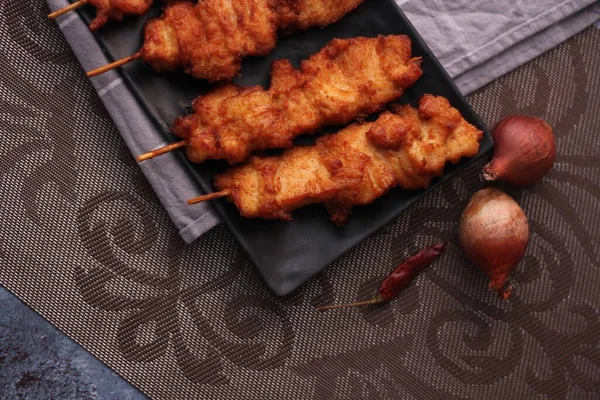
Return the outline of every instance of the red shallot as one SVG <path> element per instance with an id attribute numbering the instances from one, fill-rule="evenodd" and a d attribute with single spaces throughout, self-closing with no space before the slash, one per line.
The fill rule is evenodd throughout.
<path id="1" fill-rule="evenodd" d="M 555 141 L 552 128 L 549 124 L 540 119 L 526 116 L 510 116 L 505 118 L 497 125 L 492 134 L 495 144 L 493 160 L 483 168 L 482 177 L 487 181 L 501 180 L 518 185 L 525 185 L 533 183 L 539 180 L 549 172 L 553 165 L 556 157 Z"/>
<path id="2" fill-rule="evenodd" d="M 512 286 L 505 290 L 504 287 L 511 272 L 521 260 L 526 250 L 529 238 L 529 227 L 526 216 L 518 204 L 509 196 L 497 188 L 487 188 L 479 191 L 474 194 L 463 213 L 459 225 L 459 244 L 469 260 L 489 277 L 491 290 L 496 290 L 502 300 L 508 299 L 512 290 Z"/>

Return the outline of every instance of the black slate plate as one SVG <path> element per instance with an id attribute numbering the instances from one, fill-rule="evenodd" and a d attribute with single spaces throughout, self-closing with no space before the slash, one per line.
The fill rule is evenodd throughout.
<path id="1" fill-rule="evenodd" d="M 310 206 L 293 213 L 293 222 L 250 220 L 242 218 L 235 207 L 223 200 L 215 201 L 214 205 L 227 225 L 259 270 L 267 283 L 277 295 L 285 295 L 299 286 L 342 254 L 380 228 L 409 206 L 484 154 L 492 148 L 492 140 L 486 128 L 393 0 L 367 0 L 364 4 L 337 23 L 323 29 L 312 29 L 280 38 L 276 49 L 267 57 L 246 59 L 242 69 L 242 76 L 234 79 L 239 85 L 268 85 L 271 60 L 288 57 L 294 64 L 316 52 L 332 39 L 383 34 L 407 34 L 413 41 L 413 54 L 424 58 L 424 75 L 413 88 L 406 92 L 401 102 L 416 105 L 422 94 L 429 93 L 446 97 L 470 123 L 485 131 L 479 154 L 475 158 L 464 159 L 457 165 L 448 167 L 443 178 L 435 180 L 428 190 L 411 191 L 393 190 L 370 206 L 356 207 L 347 224 L 343 228 L 334 227 L 322 206 Z M 186 112 L 193 98 L 211 88 L 207 83 L 194 80 L 182 73 L 154 74 L 149 67 L 138 61 L 121 69 L 122 76 L 146 110 L 164 131 L 169 140 L 176 140 L 168 132 L 168 127 L 175 117 Z M 119 23 L 111 22 L 97 32 L 96 37 L 110 58 L 118 59 L 136 52 L 141 46 L 143 24 L 147 19 L 161 14 L 157 5 L 149 14 L 141 18 L 129 18 Z M 212 175 L 227 168 L 226 163 L 214 162 L 192 166 L 181 153 L 181 165 L 193 173 L 204 190 L 212 192 Z M 90 7 L 80 11 L 88 23 L 93 11 Z M 305 143 L 314 139 L 300 138 L 298 143 Z M 334 132 L 334 128 L 323 132 Z"/>

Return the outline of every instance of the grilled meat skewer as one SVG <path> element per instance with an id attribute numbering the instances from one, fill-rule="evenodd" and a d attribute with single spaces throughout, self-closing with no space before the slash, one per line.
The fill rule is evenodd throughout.
<path id="1" fill-rule="evenodd" d="M 94 6 L 97 9 L 96 16 L 89 25 L 90 30 L 94 31 L 98 29 L 111 19 L 116 20 L 121 20 L 124 15 L 142 15 L 147 12 L 154 0 L 79 0 L 69 6 L 51 13 L 47 18 L 54 19 L 63 14 L 87 4 Z"/>
<path id="2" fill-rule="evenodd" d="M 124 15 L 142 15 L 146 13 L 152 4 L 154 0 L 88 0 L 88 3 L 97 8 L 96 16 L 89 25 L 90 30 L 95 31 L 105 24 L 109 19 L 116 20 L 121 20 Z"/>
<path id="3" fill-rule="evenodd" d="M 266 55 L 274 48 L 279 30 L 288 31 L 316 26 L 323 27 L 337 21 L 365 0 L 203 0 L 197 3 L 186 1 L 175 2 L 166 6 L 162 16 L 147 23 L 144 33 L 144 43 L 140 51 L 125 61 L 130 61 L 138 58 L 148 63 L 157 71 L 167 70 L 171 71 L 181 68 L 196 78 L 213 82 L 232 79 L 239 71 L 243 57 Z M 123 60 L 116 62 L 89 72 L 88 76 L 94 76 L 123 64 Z"/>
<path id="4" fill-rule="evenodd" d="M 335 134 L 320 137 L 315 145 L 289 149 L 279 156 L 252 156 L 247 163 L 233 168 L 215 178 L 215 187 L 221 191 L 208 196 L 216 197 L 224 196 L 236 205 L 242 216 L 249 218 L 280 219 L 291 220 L 291 211 L 308 204 L 323 203 L 330 213 L 332 221 L 339 225 L 345 223 L 353 206 L 369 204 L 395 186 L 410 189 L 426 188 L 434 177 L 441 176 L 446 162 L 456 163 L 463 157 L 471 157 L 477 154 L 483 133 L 463 119 L 460 114 L 445 98 L 426 95 L 421 98 L 418 109 L 407 106 L 394 106 L 392 112 L 385 112 L 373 123 L 354 124 Z"/>
<path id="5" fill-rule="evenodd" d="M 273 62 L 270 88 L 254 87 L 243 88 L 232 84 L 225 84 L 193 101 L 194 114 L 178 118 L 173 125 L 173 133 L 187 141 L 187 157 L 193 162 L 200 163 L 208 159 L 226 159 L 232 164 L 244 161 L 252 152 L 269 148 L 290 148 L 296 135 L 311 133 L 326 125 L 341 125 L 380 110 L 388 103 L 399 99 L 405 90 L 414 84 L 422 74 L 420 58 L 411 58 L 411 43 L 409 38 L 403 34 L 371 38 L 335 39 L 295 69 L 286 59 Z"/>

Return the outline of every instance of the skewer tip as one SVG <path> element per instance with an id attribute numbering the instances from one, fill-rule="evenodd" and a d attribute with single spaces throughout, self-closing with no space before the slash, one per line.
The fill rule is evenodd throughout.
<path id="1" fill-rule="evenodd" d="M 188 144 L 187 140 L 183 140 L 178 142 L 172 143 L 168 145 L 142 154 L 136 158 L 138 162 L 141 162 L 158 156 L 174 150 L 178 148 L 186 146 Z"/>
<path id="2" fill-rule="evenodd" d="M 191 205 L 207 201 L 216 199 L 230 196 L 232 192 L 228 189 L 205 195 L 190 199 L 187 201 L 188 205 Z"/>
<path id="3" fill-rule="evenodd" d="M 63 8 L 55 11 L 49 14 L 48 17 L 50 19 L 55 19 L 60 16 L 66 13 L 76 9 L 86 4 L 87 4 L 88 0 L 80 0 L 76 2 L 71 4 L 70 5 Z"/>
<path id="4" fill-rule="evenodd" d="M 113 62 L 95 69 L 87 72 L 87 76 L 90 78 L 104 73 L 124 65 L 135 60 L 140 57 L 140 51 L 132 55 Z"/>

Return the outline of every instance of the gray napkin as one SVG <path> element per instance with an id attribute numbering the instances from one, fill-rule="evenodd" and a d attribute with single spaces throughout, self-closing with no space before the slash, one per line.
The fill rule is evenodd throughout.
<path id="1" fill-rule="evenodd" d="M 452 77 L 462 92 L 466 95 L 555 46 L 600 19 L 600 4 L 595 0 L 499 0 L 495 1 L 483 0 L 396 0 Z M 178 161 L 171 153 L 140 164 L 142 170 L 185 241 L 190 243 L 219 223 L 218 217 L 208 203 L 188 207 L 185 200 L 202 194 L 194 179 Z M 156 129 L 114 70 L 91 80 L 94 86 L 130 150 L 134 156 L 166 144 L 161 133 Z M 68 13 L 57 20 L 66 39 L 85 70 L 89 70 L 108 62 L 86 26 L 76 13 Z M 68 5 L 68 0 L 47 0 L 51 11 Z"/>

